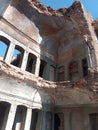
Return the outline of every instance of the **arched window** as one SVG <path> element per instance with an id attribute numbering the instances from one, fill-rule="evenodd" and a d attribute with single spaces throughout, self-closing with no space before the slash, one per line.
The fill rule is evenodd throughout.
<path id="1" fill-rule="evenodd" d="M 21 47 L 17 45 L 16 44 L 14 51 L 11 62 L 11 64 L 17 67 L 21 67 L 23 57 L 24 53 L 24 49 Z"/>
<path id="2" fill-rule="evenodd" d="M 78 62 L 76 61 L 74 61 L 70 63 L 69 66 L 69 80 L 77 80 L 79 77 L 78 64 Z"/>
<path id="3" fill-rule="evenodd" d="M 36 61 L 37 57 L 34 55 L 30 53 L 29 52 L 28 59 L 26 68 L 26 72 L 27 71 L 34 74 L 35 72 Z"/>
<path id="4" fill-rule="evenodd" d="M 10 42 L 9 40 L 2 36 L 0 36 L 0 59 L 3 60 L 5 59 L 9 46 Z"/>

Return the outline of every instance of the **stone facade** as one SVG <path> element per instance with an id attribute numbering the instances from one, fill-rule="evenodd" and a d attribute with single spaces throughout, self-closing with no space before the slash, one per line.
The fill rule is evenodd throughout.
<path id="1" fill-rule="evenodd" d="M 79 1 L 75 1 L 71 7 L 55 10 L 50 7 L 46 7 L 36 0 L 0 0 L 0 45 L 2 45 L 0 51 L 3 50 L 3 56 L 0 52 L 0 130 L 98 130 L 98 55 L 98 20 L 94 20 L 89 13 L 85 10 L 83 6 Z M 5 46 L 5 49 L 2 47 Z"/>

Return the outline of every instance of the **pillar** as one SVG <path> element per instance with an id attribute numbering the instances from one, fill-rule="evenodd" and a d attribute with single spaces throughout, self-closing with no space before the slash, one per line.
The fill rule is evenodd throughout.
<path id="1" fill-rule="evenodd" d="M 12 128 L 14 121 L 17 107 L 16 105 L 11 105 L 10 110 L 8 116 L 7 122 L 6 125 L 5 130 L 12 130 Z M 3 129 L 2 128 L 2 130 L 3 130 Z"/>
<path id="2" fill-rule="evenodd" d="M 31 121 L 32 117 L 32 109 L 30 108 L 27 109 L 26 119 L 25 123 L 24 130 L 30 130 Z"/>
<path id="3" fill-rule="evenodd" d="M 46 130 L 45 126 L 46 122 L 46 111 L 44 110 L 42 110 L 42 116 L 41 120 L 42 118 L 41 123 L 41 130 Z"/>
<path id="4" fill-rule="evenodd" d="M 23 70 L 27 69 L 26 68 L 28 57 L 29 52 L 26 50 L 25 51 L 23 57 L 21 68 Z"/>
<path id="5" fill-rule="evenodd" d="M 36 62 L 35 70 L 35 74 L 38 78 L 39 74 L 40 64 L 40 57 L 38 55 Z"/>
<path id="6" fill-rule="evenodd" d="M 7 53 L 5 58 L 5 62 L 9 64 L 10 64 L 13 54 L 15 46 L 15 44 L 11 43 L 9 44 L 11 45 L 9 45 Z"/>

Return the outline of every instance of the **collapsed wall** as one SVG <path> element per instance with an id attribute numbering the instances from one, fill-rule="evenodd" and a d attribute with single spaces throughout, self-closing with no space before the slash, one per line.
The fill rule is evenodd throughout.
<path id="1" fill-rule="evenodd" d="M 40 2 L 33 0 L 0 0 L 0 44 L 3 43 L 6 45 L 4 56 L 0 58 L 0 102 L 0 112 L 4 114 L 2 114 L 0 120 L 0 130 L 9 130 L 13 129 L 22 130 L 27 130 L 31 129 L 38 130 L 53 130 L 71 130 L 69 129 L 78 130 L 78 129 L 85 130 L 89 129 L 89 119 L 92 123 L 94 118 L 95 120 L 97 114 L 92 116 L 92 114 L 97 112 L 98 104 L 97 106 L 98 90 L 98 73 L 97 66 L 98 62 L 97 57 L 97 43 L 96 38 L 97 22 L 93 20 L 91 16 L 87 13 L 82 5 L 79 1 L 75 1 L 71 7 L 55 10 L 50 7 L 43 6 Z M 18 52 L 16 56 L 14 54 L 14 50 Z"/>

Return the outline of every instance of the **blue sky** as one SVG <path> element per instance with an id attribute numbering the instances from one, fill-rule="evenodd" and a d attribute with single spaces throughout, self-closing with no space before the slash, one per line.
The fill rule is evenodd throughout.
<path id="1" fill-rule="evenodd" d="M 70 7 L 68 6 L 72 5 L 72 3 L 76 0 L 40 0 L 43 4 L 47 6 L 51 6 L 52 8 L 57 9 L 63 7 Z M 98 0 L 80 0 L 86 9 L 91 15 L 92 13 L 92 15 L 94 19 L 98 18 Z"/>

